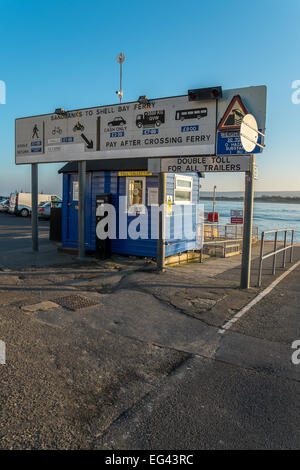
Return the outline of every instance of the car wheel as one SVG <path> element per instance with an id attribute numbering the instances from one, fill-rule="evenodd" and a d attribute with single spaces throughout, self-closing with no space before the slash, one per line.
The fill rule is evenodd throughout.
<path id="1" fill-rule="evenodd" d="M 22 209 L 20 213 L 21 216 L 24 217 L 28 217 L 29 215 L 29 211 L 26 209 Z"/>

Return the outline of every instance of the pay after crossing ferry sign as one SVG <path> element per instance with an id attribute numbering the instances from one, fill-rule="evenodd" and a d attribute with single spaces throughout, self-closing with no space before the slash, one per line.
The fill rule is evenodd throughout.
<path id="1" fill-rule="evenodd" d="M 266 86 L 224 90 L 222 98 L 193 101 L 189 101 L 188 95 L 150 100 L 143 103 L 135 102 L 89 108 L 16 119 L 15 124 L 15 164 L 60 162 L 87 160 L 122 158 L 230 155 L 242 155 L 246 153 L 241 145 L 239 134 L 240 121 L 245 114 L 252 113 L 258 122 L 258 129 L 264 132 L 266 107 Z M 253 152 L 260 152 L 258 145 Z"/>
<path id="2" fill-rule="evenodd" d="M 137 102 L 77 110 L 58 114 L 50 114 L 16 120 L 16 137 L 15 148 L 16 164 L 33 163 L 110 158 L 185 155 L 211 155 L 215 154 L 216 100 L 210 100 L 198 102 L 190 102 L 187 95 L 169 98 L 155 99 L 142 104 Z"/>

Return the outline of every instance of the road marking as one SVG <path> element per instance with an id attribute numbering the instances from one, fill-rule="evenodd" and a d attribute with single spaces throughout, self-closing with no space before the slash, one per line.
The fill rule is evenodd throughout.
<path id="1" fill-rule="evenodd" d="M 232 319 L 225 323 L 218 331 L 219 334 L 223 334 L 248 311 L 263 298 L 272 291 L 281 280 L 282 280 L 290 273 L 300 264 L 300 260 L 299 260 L 285 272 L 281 275 L 251 301 L 236 314 L 232 318 Z"/>

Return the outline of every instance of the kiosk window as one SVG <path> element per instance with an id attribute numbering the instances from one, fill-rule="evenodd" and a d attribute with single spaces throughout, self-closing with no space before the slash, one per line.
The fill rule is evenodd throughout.
<path id="1" fill-rule="evenodd" d="M 175 204 L 190 204 L 192 201 L 192 190 L 193 178 L 189 176 L 187 176 L 175 175 L 175 179 L 174 200 Z"/>
<path id="2" fill-rule="evenodd" d="M 145 190 L 146 182 L 145 178 L 127 178 L 127 191 L 128 211 L 129 213 L 140 212 L 143 210 L 145 203 Z"/>
<path id="3" fill-rule="evenodd" d="M 74 181 L 73 184 L 73 201 L 78 201 L 79 199 L 79 185 L 78 181 Z"/>

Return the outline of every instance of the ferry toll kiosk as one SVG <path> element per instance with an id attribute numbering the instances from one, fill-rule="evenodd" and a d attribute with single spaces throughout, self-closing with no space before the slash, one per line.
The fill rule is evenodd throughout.
<path id="1" fill-rule="evenodd" d="M 169 166 L 164 169 L 164 162 L 171 157 L 192 157 L 196 156 L 206 158 L 184 170 L 181 164 L 178 179 L 182 172 L 189 173 L 193 170 L 190 186 L 199 188 L 194 172 L 201 167 L 201 171 L 245 171 L 246 204 L 245 209 L 245 221 L 247 212 L 252 217 L 253 194 L 246 189 L 253 180 L 253 156 L 249 167 L 244 168 L 249 152 L 245 151 L 237 131 L 241 124 L 241 118 L 251 111 L 257 119 L 260 136 L 252 152 L 257 153 L 262 152 L 266 109 L 266 86 L 221 91 L 221 87 L 193 90 L 186 95 L 149 101 L 152 109 L 151 120 L 146 111 L 141 115 L 136 102 L 124 104 L 121 117 L 118 105 L 91 108 L 68 112 L 60 108 L 51 114 L 17 119 L 15 152 L 16 164 L 32 164 L 32 183 L 33 215 L 32 220 L 33 248 L 38 251 L 37 222 L 37 163 L 78 161 L 78 205 L 77 216 L 73 217 L 73 229 L 78 226 L 78 243 L 80 256 L 84 256 L 86 245 L 86 210 L 91 210 L 93 202 L 86 197 L 87 193 L 86 184 L 89 175 L 86 171 L 86 162 L 143 158 L 160 160 L 162 165 L 158 172 L 148 170 L 150 178 L 156 174 L 158 190 L 158 204 L 164 203 L 171 194 L 167 195 L 168 172 L 178 172 L 179 167 L 178 163 L 169 162 Z M 157 258 L 159 267 L 163 269 L 166 245 L 163 233 L 167 214 L 159 213 L 159 236 L 157 246 Z M 250 225 L 244 224 L 244 247 L 248 243 L 246 235 L 249 231 Z M 123 140 L 140 144 L 129 148 L 122 146 Z M 60 130 L 59 137 L 53 135 L 53 125 L 59 124 Z M 114 123 L 112 119 L 114 115 L 120 119 L 115 130 L 111 129 Z M 241 282 L 242 287 L 248 287 L 249 270 L 245 281 Z M 148 139 L 151 134 L 156 135 L 150 145 Z M 233 163 L 234 158 L 241 160 L 237 164 Z M 108 175 L 103 174 L 104 180 L 108 181 Z M 177 180 L 176 175 L 172 175 L 173 181 Z M 204 135 L 206 139 L 194 137 Z M 106 144 L 113 142 L 113 148 Z M 218 159 L 225 156 L 227 161 Z M 107 171 L 117 171 L 115 167 Z M 121 179 L 116 183 L 120 187 Z M 145 182 L 145 197 L 147 186 Z M 172 191 L 174 196 L 174 182 Z M 248 204 L 250 211 L 246 211 Z"/>

